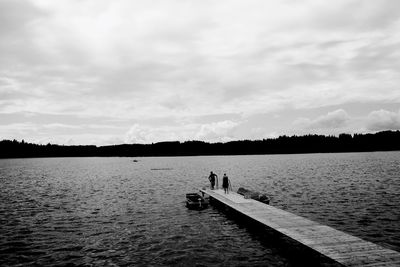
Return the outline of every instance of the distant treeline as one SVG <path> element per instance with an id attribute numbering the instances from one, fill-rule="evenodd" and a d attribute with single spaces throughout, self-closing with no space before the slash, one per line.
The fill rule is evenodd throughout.
<path id="1" fill-rule="evenodd" d="M 0 158 L 33 157 L 71 157 L 112 156 L 127 156 L 131 157 L 144 156 L 180 156 L 203 155 L 235 155 L 258 154 L 276 154 L 309 153 L 348 152 L 387 151 L 400 150 L 400 131 L 385 131 L 372 134 L 341 134 L 337 136 L 312 135 L 296 136 L 282 136 L 273 139 L 232 141 L 224 143 L 209 143 L 200 141 L 172 142 L 162 142 L 150 144 L 126 144 L 106 146 L 90 146 L 92 145 L 69 146 L 52 144 L 42 145 L 9 140 L 0 141 Z"/>

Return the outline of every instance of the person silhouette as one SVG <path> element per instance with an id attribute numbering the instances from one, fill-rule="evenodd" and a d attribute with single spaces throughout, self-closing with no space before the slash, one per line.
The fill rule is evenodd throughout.
<path id="1" fill-rule="evenodd" d="M 224 173 L 222 184 L 223 190 L 224 188 L 224 193 L 227 194 L 229 193 L 229 188 L 230 182 L 228 176 L 227 177 L 226 173 Z"/>
<path id="2" fill-rule="evenodd" d="M 211 171 L 209 176 L 208 178 L 210 182 L 211 186 L 211 190 L 214 190 L 216 180 L 218 179 L 218 176 Z"/>

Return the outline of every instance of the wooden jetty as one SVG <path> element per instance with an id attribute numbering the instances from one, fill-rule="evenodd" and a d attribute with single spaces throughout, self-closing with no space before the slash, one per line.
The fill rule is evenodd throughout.
<path id="1" fill-rule="evenodd" d="M 329 226 L 323 225 L 305 218 L 260 202 L 252 199 L 246 199 L 242 196 L 232 191 L 225 195 L 223 190 L 217 190 L 201 189 L 200 191 L 208 195 L 213 199 L 246 216 L 282 234 L 343 265 L 348 266 L 400 266 L 400 253 L 386 248 L 335 229 Z"/>

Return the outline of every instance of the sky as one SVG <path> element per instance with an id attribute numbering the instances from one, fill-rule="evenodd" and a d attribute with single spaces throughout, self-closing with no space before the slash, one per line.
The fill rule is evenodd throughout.
<path id="1" fill-rule="evenodd" d="M 400 129 L 400 0 L 332 0 L 245 0 L 150 0 L 146 1 L 124 0 L 0 0 L 0 139 L 14 139 L 37 143 L 109 145 L 113 144 L 197 140 L 212 142 L 224 142 L 233 140 L 273 138 L 282 135 L 361 133 Z"/>

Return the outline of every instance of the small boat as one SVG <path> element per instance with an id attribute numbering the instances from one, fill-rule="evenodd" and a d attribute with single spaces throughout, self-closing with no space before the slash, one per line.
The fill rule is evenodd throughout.
<path id="1" fill-rule="evenodd" d="M 186 207 L 190 209 L 195 209 L 199 210 L 204 209 L 208 207 L 209 203 L 208 199 L 205 198 L 201 195 L 197 193 L 189 193 L 187 194 L 186 195 Z"/>
<path id="2" fill-rule="evenodd" d="M 269 204 L 270 202 L 270 201 L 267 195 L 257 192 L 246 189 L 242 187 L 240 187 L 237 192 L 239 194 L 244 196 L 244 198 L 250 198 L 261 202 L 265 204 Z"/>

